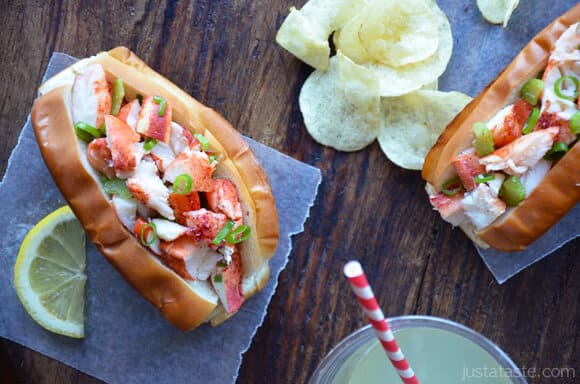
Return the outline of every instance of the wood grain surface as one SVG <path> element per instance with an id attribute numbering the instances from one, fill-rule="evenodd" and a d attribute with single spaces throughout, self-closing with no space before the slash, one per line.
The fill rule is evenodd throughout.
<path id="1" fill-rule="evenodd" d="M 344 262 L 354 257 L 362 260 L 387 315 L 426 314 L 452 319 L 482 333 L 504 349 L 521 368 L 574 368 L 575 378 L 529 378 L 529 383 L 577 383 L 580 379 L 580 242 L 576 240 L 499 286 L 464 235 L 440 220 L 427 201 L 419 172 L 402 170 L 388 161 L 376 143 L 357 153 L 341 153 L 315 143 L 305 130 L 298 107 L 299 88 L 312 70 L 275 44 L 275 33 L 292 5 L 301 6 L 305 1 L 276 0 L 264 1 L 236 0 L 180 2 L 174 1 L 0 1 L 1 32 L 0 37 L 0 174 L 4 173 L 9 155 L 25 122 L 51 53 L 58 50 L 81 58 L 118 45 L 126 45 L 153 67 L 200 101 L 216 109 L 246 135 L 322 170 L 323 181 L 303 233 L 294 237 L 291 258 L 282 274 L 266 317 L 242 363 L 238 383 L 305 383 L 325 354 L 343 337 L 365 324 L 341 271 Z M 65 383 L 92 384 L 101 382 L 65 365 L 9 341 L 0 338 L 0 383 Z M 440 1 L 453 26 L 461 29 L 454 38 L 477 41 L 479 31 L 491 27 L 481 20 L 474 1 Z M 507 43 L 517 34 L 527 35 L 528 40 L 552 19 L 537 22 L 542 1 L 522 1 L 505 35 Z M 465 69 L 474 71 L 455 87 L 473 96 L 497 75 L 497 70 L 484 70 L 485 57 L 475 51 L 454 51 L 454 55 L 473 55 Z M 502 69 L 523 45 L 517 38 L 507 53 L 496 52 L 492 64 Z M 459 61 L 452 61 L 441 83 L 450 84 Z M 555 1 L 554 9 L 564 10 L 574 5 L 575 1 Z"/>

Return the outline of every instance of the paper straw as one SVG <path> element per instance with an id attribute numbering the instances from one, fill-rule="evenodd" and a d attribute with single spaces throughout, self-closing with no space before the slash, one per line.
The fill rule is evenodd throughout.
<path id="1" fill-rule="evenodd" d="M 344 274 L 348 279 L 355 294 L 376 334 L 388 357 L 394 367 L 405 384 L 420 384 L 399 347 L 380 307 L 368 282 L 361 265 L 358 261 L 349 261 L 344 268 Z"/>

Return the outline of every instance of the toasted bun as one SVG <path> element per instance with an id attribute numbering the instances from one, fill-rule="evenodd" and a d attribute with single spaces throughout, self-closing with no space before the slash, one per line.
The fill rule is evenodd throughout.
<path id="1" fill-rule="evenodd" d="M 554 21 L 531 40 L 507 67 L 448 125 L 426 157 L 422 171 L 422 176 L 438 193 L 443 182 L 454 175 L 452 160 L 457 154 L 471 146 L 473 138 L 472 127 L 475 122 L 487 121 L 499 110 L 517 99 L 519 90 L 526 81 L 534 77 L 545 68 L 554 45 L 562 33 L 571 25 L 580 20 L 580 3 Z M 580 171 L 577 166 L 580 149 L 578 144 L 551 169 L 542 181 L 524 202 L 477 235 L 488 244 L 501 251 L 515 251 L 522 250 L 545 232 L 575 206 L 580 198 Z"/>
<path id="2" fill-rule="evenodd" d="M 231 180 L 237 187 L 244 214 L 244 222 L 252 228 L 251 237 L 241 244 L 243 275 L 242 288 L 246 299 L 259 291 L 267 282 L 269 274 L 268 261 L 276 250 L 279 232 L 276 206 L 267 176 L 247 143 L 235 129 L 216 112 L 200 103 L 149 67 L 127 48 L 120 47 L 80 61 L 47 81 L 40 89 L 41 96 L 35 101 L 32 111 L 32 122 L 42 155 L 58 187 L 92 240 L 102 253 L 134 288 L 161 311 L 168 321 L 180 329 L 189 330 L 210 319 L 214 325 L 221 321 L 213 320 L 221 307 L 217 296 L 207 282 L 184 280 L 160 262 L 121 224 L 95 173 L 85 160 L 86 146 L 76 138 L 71 117 L 70 98 L 72 81 L 75 71 L 90 63 L 102 64 L 109 82 L 119 77 L 123 78 L 126 97 L 133 100 L 137 94 L 162 96 L 172 105 L 173 120 L 189 130 L 203 134 L 209 139 L 211 148 L 221 155 L 215 175 Z M 222 321 L 228 316 L 221 316 Z"/>

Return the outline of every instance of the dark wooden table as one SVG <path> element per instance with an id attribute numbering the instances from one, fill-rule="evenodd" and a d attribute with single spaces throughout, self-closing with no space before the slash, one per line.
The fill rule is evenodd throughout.
<path id="1" fill-rule="evenodd" d="M 131 48 L 149 64 L 204 103 L 218 110 L 246 135 L 322 170 L 323 181 L 303 233 L 293 239 L 293 251 L 264 321 L 242 363 L 238 383 L 304 383 L 325 354 L 342 338 L 365 323 L 340 271 L 345 261 L 354 257 L 362 260 L 383 306 L 389 315 L 426 314 L 448 318 L 473 328 L 499 344 L 520 367 L 537 369 L 572 368 L 577 378 L 529 378 L 530 383 L 573 383 L 580 379 L 580 258 L 580 241 L 573 242 L 499 286 L 463 234 L 442 222 L 429 206 L 419 173 L 400 169 L 388 161 L 376 143 L 357 153 L 340 153 L 313 142 L 303 125 L 297 102 L 300 87 L 311 70 L 274 43 L 275 34 L 291 5 L 301 6 L 305 0 L 250 1 L 244 0 L 179 2 L 169 1 L 130 2 L 50 1 L 0 1 L 1 32 L 0 37 L 0 174 L 4 173 L 10 153 L 29 112 L 51 53 L 57 50 L 81 57 L 122 44 Z M 98 380 L 9 341 L 0 338 L 0 383 L 98 383 Z M 470 18 L 476 20 L 473 27 L 488 28 L 479 18 L 474 0 L 443 8 L 454 25 Z M 483 72 L 462 78 L 463 90 L 478 91 L 495 76 Z M 526 19 L 520 16 L 516 29 L 531 38 L 542 26 L 522 26 Z M 454 51 L 454 55 L 472 55 L 475 63 L 483 59 L 474 51 Z M 441 83 L 448 88 L 459 83 L 448 73 Z M 540 1 L 522 1 L 520 7 L 544 7 Z M 505 57 L 512 58 L 520 47 L 513 47 Z M 576 3 L 567 0 L 561 10 Z M 477 38 L 465 32 L 460 38 Z"/>

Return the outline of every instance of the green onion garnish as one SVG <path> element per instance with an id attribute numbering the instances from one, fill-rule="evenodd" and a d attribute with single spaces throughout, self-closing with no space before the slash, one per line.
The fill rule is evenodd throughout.
<path id="1" fill-rule="evenodd" d="M 231 245 L 239 243 L 246 240 L 250 237 L 251 230 L 249 226 L 245 225 L 241 225 L 229 233 L 226 237 L 226 242 Z"/>
<path id="2" fill-rule="evenodd" d="M 580 134 L 580 112 L 576 112 L 571 118 L 569 123 L 569 127 L 571 132 L 576 135 Z"/>
<path id="3" fill-rule="evenodd" d="M 125 93 L 123 81 L 121 78 L 118 78 L 114 81 L 113 86 L 112 101 L 111 114 L 116 116 L 119 112 Z"/>
<path id="4" fill-rule="evenodd" d="M 192 178 L 190 175 L 186 174 L 181 174 L 177 176 L 173 185 L 173 192 L 177 193 L 178 194 L 189 194 L 191 190 L 192 186 Z"/>
<path id="5" fill-rule="evenodd" d="M 144 143 L 143 148 L 148 151 L 152 149 L 158 142 L 156 139 L 151 138 L 147 138 Z"/>
<path id="6" fill-rule="evenodd" d="M 557 142 L 555 143 L 554 143 L 551 149 L 544 155 L 544 159 L 551 161 L 555 161 L 560 159 L 563 155 L 569 151 L 569 148 L 567 144 L 562 142 Z"/>
<path id="7" fill-rule="evenodd" d="M 212 164 L 215 160 L 216 162 L 216 156 L 212 155 L 210 155 L 209 158 L 209 163 Z"/>
<path id="8" fill-rule="evenodd" d="M 129 199 L 133 197 L 128 188 L 125 180 L 117 178 L 107 179 L 106 177 L 101 180 L 102 185 L 105 192 L 112 195 L 115 194 L 124 199 Z"/>
<path id="9" fill-rule="evenodd" d="M 518 176 L 511 176 L 504 181 L 500 189 L 499 195 L 505 203 L 509 206 L 517 206 L 520 202 L 524 200 L 525 196 L 525 189 Z"/>
<path id="10" fill-rule="evenodd" d="M 540 79 L 535 78 L 527 81 L 523 86 L 520 92 L 522 98 L 527 102 L 532 105 L 536 105 L 538 102 L 541 94 L 544 88 L 544 82 Z"/>
<path id="11" fill-rule="evenodd" d="M 217 246 L 221 244 L 222 242 L 226 237 L 232 228 L 234 224 L 234 221 L 230 221 L 225 224 L 225 225 L 220 231 L 217 235 L 212 241 L 212 244 Z"/>
<path id="12" fill-rule="evenodd" d="M 554 87 L 554 91 L 557 96 L 561 98 L 566 100 L 573 101 L 578 97 L 578 94 L 579 82 L 577 78 L 573 76 L 562 76 L 555 82 Z M 574 85 L 575 88 L 572 96 L 568 96 L 562 93 L 561 87 L 562 83 L 567 80 L 572 81 Z"/>
<path id="13" fill-rule="evenodd" d="M 77 122 L 74 126 L 76 134 L 78 138 L 85 142 L 89 142 L 96 138 L 102 137 L 100 131 L 94 127 L 86 123 L 82 122 Z"/>
<path id="14" fill-rule="evenodd" d="M 138 101 L 140 105 L 142 105 L 143 99 L 143 95 L 139 94 L 138 95 L 137 93 L 136 98 Z"/>
<path id="15" fill-rule="evenodd" d="M 494 149 L 493 135 L 485 123 L 477 122 L 473 125 L 473 130 L 475 138 L 473 141 L 473 145 L 477 154 L 481 157 L 486 156 L 492 153 Z"/>
<path id="16" fill-rule="evenodd" d="M 149 246 L 153 244 L 157 239 L 157 236 L 156 227 L 154 223 L 148 223 L 144 225 L 143 224 L 141 231 L 140 237 L 141 243 L 145 245 L 145 246 Z"/>
<path id="17" fill-rule="evenodd" d="M 522 132 L 524 135 L 532 132 L 538 121 L 540 115 L 540 111 L 538 108 L 534 107 L 530 115 L 523 128 L 522 127 Z"/>
<path id="18" fill-rule="evenodd" d="M 99 128 L 99 131 L 102 137 L 105 136 L 106 136 L 106 125 L 104 121 Z"/>
<path id="19" fill-rule="evenodd" d="M 227 264 L 225 260 L 220 260 L 215 264 L 219 267 L 223 268 L 227 267 Z"/>
<path id="20" fill-rule="evenodd" d="M 463 188 L 462 184 L 459 178 L 460 177 L 455 177 L 451 179 L 442 184 L 441 191 L 447 196 L 453 196 L 461 191 Z"/>
<path id="21" fill-rule="evenodd" d="M 478 184 L 487 182 L 495 179 L 495 176 L 491 173 L 488 173 L 484 174 L 476 175 L 474 178 L 475 182 L 478 183 Z"/>
<path id="22" fill-rule="evenodd" d="M 217 283 L 221 283 L 223 280 L 222 275 L 220 274 L 216 274 L 215 276 L 214 274 L 213 281 Z"/>
<path id="23" fill-rule="evenodd" d="M 209 148 L 209 141 L 206 137 L 199 133 L 194 133 L 194 137 L 200 142 L 202 151 L 207 151 Z"/>
<path id="24" fill-rule="evenodd" d="M 162 118 L 165 112 L 167 102 L 166 101 L 163 97 L 159 96 L 154 96 L 153 99 L 154 102 L 159 105 L 158 112 L 158 116 Z"/>
<path id="25" fill-rule="evenodd" d="M 94 138 L 93 136 L 86 132 L 75 127 L 76 136 L 82 141 L 86 143 L 87 143 L 91 142 Z"/>

